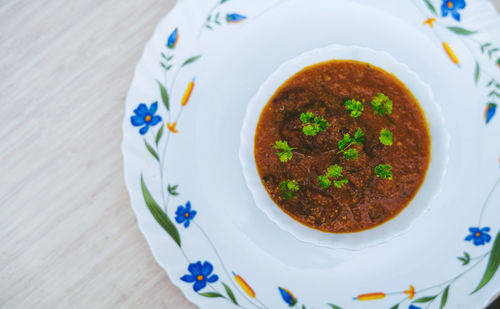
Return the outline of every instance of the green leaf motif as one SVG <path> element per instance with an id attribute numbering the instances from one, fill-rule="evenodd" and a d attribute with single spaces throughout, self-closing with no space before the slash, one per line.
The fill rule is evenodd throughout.
<path id="1" fill-rule="evenodd" d="M 484 53 L 486 48 L 492 45 L 493 44 L 489 42 L 487 43 L 486 43 L 482 45 L 481 46 L 480 48 L 482 53 Z"/>
<path id="2" fill-rule="evenodd" d="M 433 300 L 438 296 L 436 295 L 432 296 L 428 296 L 419 298 L 413 301 L 413 303 L 426 303 Z"/>
<path id="3" fill-rule="evenodd" d="M 498 48 L 493 48 L 495 49 L 492 49 L 488 51 L 488 55 L 490 59 L 492 58 L 493 54 L 499 50 Z"/>
<path id="4" fill-rule="evenodd" d="M 145 138 L 144 141 L 146 147 L 152 156 L 158 161 L 159 161 L 159 157 L 155 150 L 152 148 L 146 140 Z"/>
<path id="5" fill-rule="evenodd" d="M 389 309 L 398 309 L 399 308 L 399 304 L 396 304 Z"/>
<path id="6" fill-rule="evenodd" d="M 159 206 L 153 198 L 147 188 L 144 182 L 143 176 L 141 173 L 141 186 L 143 197 L 147 206 L 154 218 L 167 233 L 169 234 L 179 247 L 181 247 L 181 240 L 178 231 L 175 226 L 165 213 Z"/>
<path id="7" fill-rule="evenodd" d="M 196 61 L 201 58 L 202 55 L 198 55 L 187 59 L 182 65 L 181 67 L 183 67 L 190 64 L 195 62 Z"/>
<path id="8" fill-rule="evenodd" d="M 498 269 L 500 265 L 500 232 L 497 233 L 491 252 L 489 260 L 484 274 L 479 284 L 471 294 L 475 293 L 485 286 L 493 277 Z"/>
<path id="9" fill-rule="evenodd" d="M 215 292 L 207 292 L 203 293 L 198 293 L 199 295 L 209 298 L 224 298 L 224 296 L 219 293 Z"/>
<path id="10" fill-rule="evenodd" d="M 480 67 L 478 62 L 476 62 L 474 77 L 475 84 L 477 85 L 478 81 L 479 81 L 480 73 Z"/>
<path id="11" fill-rule="evenodd" d="M 223 282 L 221 282 L 225 289 L 227 294 L 231 300 L 235 305 L 238 305 L 238 303 L 231 289 Z"/>
<path id="12" fill-rule="evenodd" d="M 332 304 L 329 303 L 328 305 L 333 309 L 342 309 L 342 308 L 336 305 Z"/>
<path id="13" fill-rule="evenodd" d="M 471 258 L 470 260 L 470 255 L 466 252 L 464 252 L 464 257 L 457 257 L 458 260 L 462 262 L 462 266 L 468 265 L 467 264 L 470 262 Z"/>
<path id="14" fill-rule="evenodd" d="M 161 82 L 157 80 L 158 85 L 159 85 L 162 101 L 167 111 L 169 111 L 169 97 L 167 91 L 165 87 Z"/>
<path id="15" fill-rule="evenodd" d="M 180 194 L 177 191 L 178 186 L 177 184 L 172 186 L 172 185 L 169 184 L 167 188 L 169 194 L 173 196 L 177 196 Z"/>
<path id="16" fill-rule="evenodd" d="M 158 147 L 158 144 L 161 139 L 163 134 L 164 127 L 165 126 L 161 125 L 159 130 L 156 136 L 155 141 L 155 142 Z"/>
<path id="17" fill-rule="evenodd" d="M 476 33 L 476 31 L 472 31 L 459 27 L 449 26 L 448 29 L 456 34 L 461 35 L 471 35 Z"/>
<path id="18" fill-rule="evenodd" d="M 440 309 L 443 309 L 445 306 L 447 302 L 449 290 L 449 284 L 445 289 L 443 293 L 441 298 Z"/>
<path id="19" fill-rule="evenodd" d="M 426 4 L 429 9 L 434 15 L 438 15 L 436 10 L 433 4 L 428 0 L 424 0 Z"/>

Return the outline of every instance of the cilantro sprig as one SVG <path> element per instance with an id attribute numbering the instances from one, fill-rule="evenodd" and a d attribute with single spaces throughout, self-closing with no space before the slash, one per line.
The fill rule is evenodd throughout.
<path id="1" fill-rule="evenodd" d="M 374 109 L 374 114 L 376 115 L 378 114 L 382 116 L 386 115 L 390 115 L 392 112 L 393 103 L 392 102 L 387 96 L 381 93 L 377 93 L 375 98 L 373 98 L 371 104 Z"/>
<path id="2" fill-rule="evenodd" d="M 292 159 L 293 155 L 292 150 L 296 149 L 289 146 L 287 141 L 276 141 L 272 148 L 278 150 L 278 151 L 274 153 L 278 155 L 281 162 L 286 162 Z"/>
<path id="3" fill-rule="evenodd" d="M 320 132 L 324 131 L 328 128 L 329 124 L 323 117 L 319 116 L 315 116 L 313 112 L 307 112 L 300 115 L 300 119 L 303 124 L 303 133 L 308 136 L 315 136 Z"/>
<path id="4" fill-rule="evenodd" d="M 296 198 L 296 193 L 300 188 L 297 181 L 295 180 L 285 180 L 279 184 L 280 190 L 282 195 L 285 200 L 289 200 L 293 198 Z"/>
<path id="5" fill-rule="evenodd" d="M 326 173 L 323 175 L 318 176 L 319 186 L 320 186 L 324 189 L 326 189 L 330 187 L 333 179 L 333 182 L 334 186 L 338 188 L 342 188 L 344 185 L 348 183 L 348 179 L 342 176 L 342 167 L 337 164 L 335 164 L 328 167 Z"/>
<path id="6" fill-rule="evenodd" d="M 350 147 L 354 145 L 362 145 L 362 144 L 365 140 L 365 133 L 360 129 L 362 128 L 358 128 L 358 129 L 354 135 L 354 137 L 351 137 L 349 133 L 344 134 L 344 137 L 338 142 L 338 146 L 339 150 L 337 153 L 343 153 L 345 159 L 349 160 L 353 160 L 359 158 L 359 152 L 355 149 Z"/>
<path id="7" fill-rule="evenodd" d="M 387 129 L 383 128 L 380 132 L 379 139 L 382 144 L 388 146 L 392 146 L 393 144 L 393 135 L 391 131 Z"/>
<path id="8" fill-rule="evenodd" d="M 392 166 L 387 164 L 380 164 L 375 167 L 374 171 L 377 177 L 384 179 L 392 180 L 392 175 L 393 177 L 392 170 Z"/>
<path id="9" fill-rule="evenodd" d="M 350 116 L 354 118 L 360 117 L 362 113 L 364 109 L 364 108 L 363 104 L 359 101 L 352 99 L 345 101 L 345 103 L 344 104 L 347 112 L 350 112 Z"/>

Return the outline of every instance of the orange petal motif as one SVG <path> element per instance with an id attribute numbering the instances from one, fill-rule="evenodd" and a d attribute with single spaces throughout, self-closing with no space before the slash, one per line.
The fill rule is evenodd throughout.
<path id="1" fill-rule="evenodd" d="M 195 79 L 194 77 L 190 83 L 189 81 L 189 83 L 181 101 L 181 106 L 185 106 L 188 102 L 194 87 Z"/>
<path id="2" fill-rule="evenodd" d="M 253 290 L 246 282 L 242 277 L 238 275 L 233 272 L 234 277 L 235 275 L 234 279 L 246 294 L 251 298 L 255 298 L 255 293 Z"/>
<path id="3" fill-rule="evenodd" d="M 415 293 L 415 289 L 413 285 L 410 285 L 409 289 L 404 291 L 404 293 L 408 295 L 410 300 L 414 298 Z"/>
<path id="4" fill-rule="evenodd" d="M 385 298 L 386 294 L 381 292 L 377 292 L 375 293 L 371 293 L 358 295 L 355 299 L 360 301 L 364 301 L 375 300 Z"/>
<path id="5" fill-rule="evenodd" d="M 436 18 L 430 18 L 424 21 L 424 25 L 429 25 L 432 29 L 434 25 L 434 22 L 436 22 Z"/>
<path id="6" fill-rule="evenodd" d="M 174 133 L 178 133 L 178 130 L 176 128 L 176 122 L 175 122 L 171 124 L 167 122 L 166 125 L 169 130 Z"/>
<path id="7" fill-rule="evenodd" d="M 459 63 L 459 59 L 458 59 L 453 51 L 448 44 L 449 43 L 443 42 L 442 44 L 444 49 L 450 58 L 453 62 L 454 64 L 458 65 Z"/>

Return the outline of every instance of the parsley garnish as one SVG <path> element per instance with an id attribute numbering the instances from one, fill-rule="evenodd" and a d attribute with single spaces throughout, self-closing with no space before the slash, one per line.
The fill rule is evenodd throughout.
<path id="1" fill-rule="evenodd" d="M 312 112 L 308 112 L 306 113 L 302 113 L 300 116 L 300 120 L 302 121 L 303 125 L 303 129 L 302 129 L 304 134 L 310 136 L 314 136 L 318 134 L 318 133 L 322 131 L 326 131 L 326 130 L 329 125 L 329 124 L 324 118 L 320 116 L 315 116 Z"/>
<path id="2" fill-rule="evenodd" d="M 344 134 L 344 135 L 343 139 L 338 142 L 338 146 L 339 150 L 337 153 L 344 153 L 344 158 L 348 160 L 353 160 L 359 158 L 359 154 L 357 150 L 355 149 L 350 149 L 348 148 L 354 145 L 361 145 L 365 140 L 364 133 L 359 127 L 355 134 L 352 138 L 349 133 Z"/>
<path id="3" fill-rule="evenodd" d="M 318 176 L 319 184 L 323 189 L 326 189 L 331 186 L 332 182 L 329 178 L 333 179 L 333 183 L 335 187 L 340 188 L 341 188 L 346 184 L 348 183 L 348 179 L 342 176 L 342 167 L 337 164 L 335 164 L 328 167 L 326 172 L 325 175 L 322 175 Z"/>
<path id="4" fill-rule="evenodd" d="M 288 199 L 296 198 L 296 192 L 300 189 L 298 184 L 296 180 L 288 180 L 284 181 L 279 184 L 282 195 L 285 200 L 290 200 Z"/>
<path id="5" fill-rule="evenodd" d="M 364 109 L 364 108 L 363 104 L 359 101 L 352 99 L 348 100 L 344 103 L 347 112 L 350 112 L 350 116 L 354 118 L 360 117 L 362 113 Z"/>
<path id="6" fill-rule="evenodd" d="M 376 166 L 374 170 L 376 176 L 382 179 L 387 179 L 392 180 L 392 166 L 390 165 L 385 164 L 381 164 L 377 166 Z"/>
<path id="7" fill-rule="evenodd" d="M 384 128 L 380 131 L 380 134 L 379 139 L 381 143 L 387 146 L 389 146 L 393 145 L 393 136 L 392 132 Z"/>
<path id="8" fill-rule="evenodd" d="M 292 150 L 296 149 L 289 146 L 287 141 L 276 141 L 272 148 L 273 148 L 280 151 L 276 152 L 274 152 L 278 155 L 281 162 L 286 162 L 292 159 L 293 154 Z"/>
<path id="9" fill-rule="evenodd" d="M 375 110 L 374 114 L 378 114 L 382 116 L 386 115 L 390 115 L 392 112 L 393 103 L 392 102 L 387 96 L 381 93 L 377 93 L 375 99 L 374 97 L 371 103 L 372 106 Z"/>

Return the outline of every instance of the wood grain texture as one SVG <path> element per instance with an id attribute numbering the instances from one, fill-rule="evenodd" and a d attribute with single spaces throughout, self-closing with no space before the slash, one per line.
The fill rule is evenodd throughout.
<path id="1" fill-rule="evenodd" d="M 156 264 L 144 239 L 138 229 L 123 181 L 120 147 L 124 100 L 133 75 L 133 70 L 155 26 L 173 5 L 175 0 L 36 0 L 0 0 L 0 194 L 0 308 L 197 308 L 187 302 L 179 289 L 172 285 L 163 270 Z M 500 0 L 494 2 L 500 8 Z"/>

